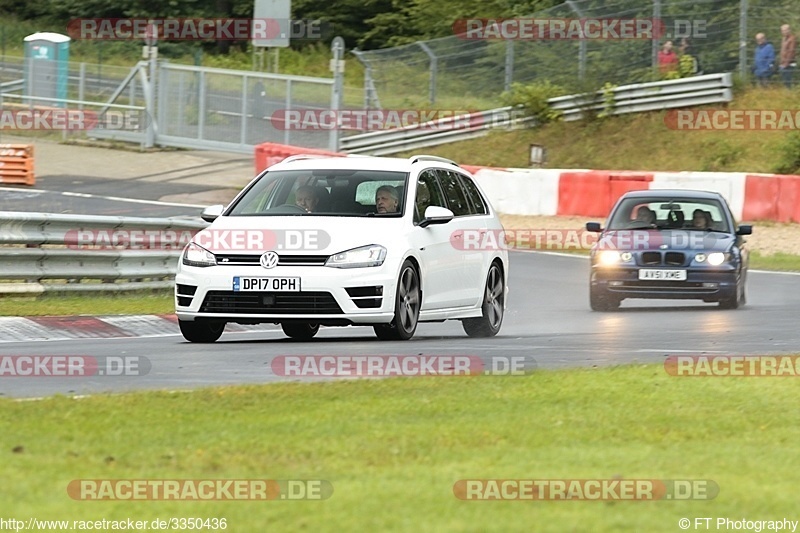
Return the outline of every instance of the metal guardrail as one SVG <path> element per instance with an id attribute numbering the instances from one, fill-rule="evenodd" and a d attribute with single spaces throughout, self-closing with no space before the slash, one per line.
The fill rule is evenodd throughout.
<path id="1" fill-rule="evenodd" d="M 406 126 L 401 128 L 371 132 L 340 138 L 340 149 L 348 153 L 380 156 L 410 150 L 469 139 L 486 135 L 489 129 L 503 127 L 523 127 L 524 123 L 531 120 L 522 110 L 510 106 L 464 115 L 444 118 L 423 124 Z"/>
<path id="2" fill-rule="evenodd" d="M 112 240 L 97 239 L 97 235 L 114 236 L 126 240 L 134 231 L 144 236 L 148 232 L 175 237 L 175 242 L 182 242 L 179 233 L 186 232 L 194 233 L 209 225 L 198 219 L 93 216 L 16 212 L 0 212 L 0 293 L 19 293 L 115 291 L 167 288 L 171 288 L 182 246 L 171 247 L 164 245 L 148 248 L 144 238 L 141 245 L 134 248 L 124 245 L 114 246 Z"/>
<path id="3" fill-rule="evenodd" d="M 613 96 L 613 109 L 607 110 L 603 92 L 556 97 L 549 100 L 551 107 L 562 112 L 564 121 L 580 120 L 587 111 L 596 112 L 605 110 L 612 115 L 643 112 L 729 102 L 733 99 L 733 79 L 731 73 L 720 73 L 672 80 L 637 84 L 617 87 L 610 91 Z M 531 117 L 525 117 L 520 108 L 504 107 L 471 114 L 467 120 L 462 116 L 389 130 L 371 132 L 344 137 L 340 141 L 340 150 L 354 154 L 385 155 L 484 136 L 493 128 L 521 128 L 534 121 Z"/>

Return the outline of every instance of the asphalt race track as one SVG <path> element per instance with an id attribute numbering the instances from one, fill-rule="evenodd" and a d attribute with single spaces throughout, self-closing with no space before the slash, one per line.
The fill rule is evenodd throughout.
<path id="1" fill-rule="evenodd" d="M 189 344 L 178 334 L 157 337 L 1 343 L 0 355 L 13 356 L 24 355 L 147 356 L 152 366 L 145 376 L 75 378 L 35 377 L 0 377 L 0 395 L 7 397 L 38 397 L 56 394 L 85 394 L 141 389 L 181 390 L 214 385 L 245 383 L 267 383 L 287 378 L 274 375 L 269 364 L 276 355 L 477 355 L 485 361 L 494 356 L 532 358 L 538 368 L 662 362 L 667 355 L 747 355 L 800 353 L 800 328 L 796 327 L 800 309 L 800 275 L 750 271 L 748 283 L 748 304 L 739 310 L 719 310 L 715 304 L 687 301 L 625 301 L 618 312 L 598 313 L 590 311 L 588 303 L 588 260 L 584 257 L 532 252 L 511 253 L 510 291 L 507 313 L 499 336 L 491 339 L 468 339 L 458 322 L 421 324 L 413 340 L 405 342 L 378 341 L 370 328 L 323 328 L 313 341 L 306 343 L 290 342 L 276 326 L 257 332 L 225 333 L 217 343 L 208 345 Z"/>

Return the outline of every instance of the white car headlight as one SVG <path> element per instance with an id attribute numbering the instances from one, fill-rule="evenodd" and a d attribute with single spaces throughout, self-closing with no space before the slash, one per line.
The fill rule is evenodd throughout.
<path id="1" fill-rule="evenodd" d="M 184 265 L 198 267 L 205 267 L 217 265 L 215 256 L 209 251 L 194 243 L 189 243 L 184 250 L 182 257 L 182 262 Z"/>
<path id="2" fill-rule="evenodd" d="M 386 258 L 386 248 L 379 245 L 369 245 L 345 251 L 333 255 L 326 261 L 325 265 L 330 267 L 341 268 L 355 268 L 381 266 Z"/>
<path id="3" fill-rule="evenodd" d="M 721 252 L 712 252 L 714 253 L 708 254 L 707 261 L 710 265 L 717 266 L 721 265 L 725 260 L 725 254 Z"/>

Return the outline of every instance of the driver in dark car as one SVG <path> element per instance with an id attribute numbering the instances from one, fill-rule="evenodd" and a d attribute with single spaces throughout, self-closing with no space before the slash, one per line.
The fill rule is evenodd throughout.
<path id="1" fill-rule="evenodd" d="M 637 226 L 642 225 L 649 225 L 656 224 L 656 215 L 654 211 L 647 206 L 643 205 L 638 208 L 637 212 L 636 217 L 632 224 Z"/>

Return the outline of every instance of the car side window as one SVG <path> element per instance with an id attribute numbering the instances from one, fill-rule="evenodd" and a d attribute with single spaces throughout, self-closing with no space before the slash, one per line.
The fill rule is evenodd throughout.
<path id="1" fill-rule="evenodd" d="M 415 222 L 419 222 L 424 216 L 425 209 L 430 206 L 448 207 L 440 189 L 435 172 L 431 170 L 426 170 L 421 173 L 418 179 L 415 200 L 415 213 L 414 218 Z"/>
<path id="2" fill-rule="evenodd" d="M 443 191 L 448 202 L 449 209 L 453 212 L 455 216 L 462 216 L 471 214 L 471 207 L 465 193 L 463 188 L 460 183 L 457 174 L 453 172 L 445 170 L 439 170 L 438 172 Z"/>
<path id="3" fill-rule="evenodd" d="M 487 214 L 488 210 L 486 206 L 486 203 L 477 187 L 472 179 L 462 174 L 459 174 L 465 190 L 472 203 L 473 210 L 473 214 Z"/>

